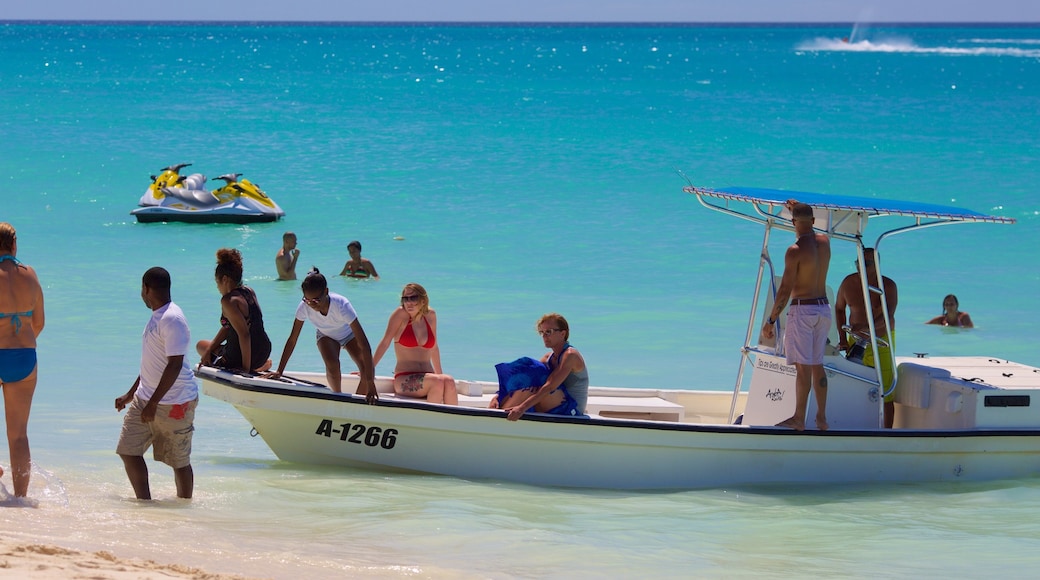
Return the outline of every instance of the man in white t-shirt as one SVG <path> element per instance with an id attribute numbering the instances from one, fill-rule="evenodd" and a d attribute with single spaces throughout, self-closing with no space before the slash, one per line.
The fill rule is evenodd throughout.
<path id="1" fill-rule="evenodd" d="M 353 307 L 346 297 L 328 291 L 326 278 L 314 268 L 305 278 L 301 286 L 303 297 L 297 309 L 293 326 L 284 348 L 277 370 L 264 376 L 275 379 L 281 376 L 294 350 L 304 322 L 309 320 L 316 328 L 317 346 L 325 364 L 328 385 L 333 392 L 342 392 L 342 381 L 340 359 L 341 348 L 347 351 L 358 367 L 360 378 L 356 394 L 365 396 L 368 403 L 373 404 L 378 398 L 374 380 L 374 366 L 370 344 Z"/>
<path id="2" fill-rule="evenodd" d="M 153 312 L 144 330 L 140 374 L 128 392 L 114 401 L 117 412 L 128 406 L 116 451 L 122 459 L 128 476 L 138 499 L 151 499 L 147 465 L 143 456 L 150 445 L 153 449 L 153 458 L 173 467 L 178 498 L 191 498 L 193 491 L 193 472 L 190 461 L 194 414 L 198 399 L 198 384 L 185 358 L 191 344 L 189 329 L 182 310 L 170 300 L 171 279 L 167 270 L 154 266 L 143 275 L 141 294 L 143 301 Z"/>

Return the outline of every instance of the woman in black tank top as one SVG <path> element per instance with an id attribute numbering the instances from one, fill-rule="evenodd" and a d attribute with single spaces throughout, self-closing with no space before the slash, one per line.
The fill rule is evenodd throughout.
<path id="1" fill-rule="evenodd" d="M 242 260 L 239 250 L 225 248 L 217 251 L 217 265 L 215 273 L 215 281 L 222 294 L 221 303 L 221 327 L 212 341 L 202 340 L 197 343 L 197 350 L 201 357 L 202 364 L 249 372 L 258 372 L 266 370 L 270 367 L 271 342 L 264 328 L 262 314 L 255 293 L 251 288 L 242 285 Z"/>

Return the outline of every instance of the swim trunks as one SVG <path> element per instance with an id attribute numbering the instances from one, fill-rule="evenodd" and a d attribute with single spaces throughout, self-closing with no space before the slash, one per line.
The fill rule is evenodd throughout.
<path id="1" fill-rule="evenodd" d="M 564 399 L 558 406 L 545 412 L 548 414 L 570 416 L 577 416 L 582 415 L 582 412 L 578 410 L 578 403 L 572 398 L 565 388 L 563 391 Z"/>
<path id="2" fill-rule="evenodd" d="M 881 346 L 879 343 L 878 352 L 878 358 L 881 364 L 882 388 L 882 392 L 885 392 L 891 385 L 893 379 L 892 354 L 891 354 L 895 339 L 894 331 L 880 338 L 889 344 L 889 346 Z M 863 355 L 862 364 L 869 367 L 875 367 L 875 357 L 871 344 L 867 341 Z M 895 395 L 894 387 L 891 393 L 884 397 L 886 403 L 894 401 Z"/>
<path id="3" fill-rule="evenodd" d="M 831 323 L 831 307 L 826 304 L 792 304 L 788 309 L 788 316 L 785 330 L 784 345 L 787 364 L 801 364 L 818 365 L 823 364 L 824 352 Z"/>
<path id="4" fill-rule="evenodd" d="M 0 349 L 0 383 L 11 383 L 23 380 L 32 374 L 37 365 L 37 356 L 36 349 L 32 348 L 18 348 L 14 349 Z"/>

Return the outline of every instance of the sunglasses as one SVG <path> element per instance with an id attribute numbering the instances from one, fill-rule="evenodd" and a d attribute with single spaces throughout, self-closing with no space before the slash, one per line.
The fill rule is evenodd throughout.
<path id="1" fill-rule="evenodd" d="M 557 332 L 562 332 L 562 329 L 549 329 L 545 330 L 538 330 L 536 331 L 539 335 L 543 337 L 550 336 L 554 333 Z"/>
<path id="2" fill-rule="evenodd" d="M 314 298 L 309 298 L 304 295 L 302 299 L 303 302 L 309 305 L 315 305 L 319 304 L 322 300 L 323 296 L 321 296 Z"/>
<path id="3" fill-rule="evenodd" d="M 421 296 L 417 294 L 412 295 L 406 295 L 401 297 L 401 303 L 413 303 L 421 301 Z"/>

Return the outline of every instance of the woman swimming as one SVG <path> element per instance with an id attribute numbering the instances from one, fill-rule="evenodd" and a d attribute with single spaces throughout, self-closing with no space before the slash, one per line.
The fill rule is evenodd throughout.
<path id="1" fill-rule="evenodd" d="M 974 328 L 970 315 L 966 312 L 959 311 L 959 302 L 956 296 L 952 294 L 949 294 L 943 298 L 943 304 L 944 314 L 936 317 L 926 323 L 951 327 Z"/>

